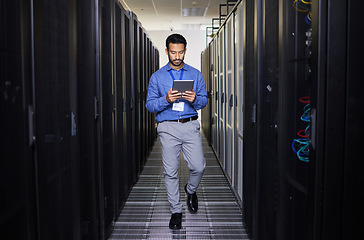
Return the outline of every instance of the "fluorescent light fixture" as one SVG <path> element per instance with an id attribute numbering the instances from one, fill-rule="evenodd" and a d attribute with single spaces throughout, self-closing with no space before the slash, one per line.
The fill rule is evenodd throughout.
<path id="1" fill-rule="evenodd" d="M 194 16 L 204 16 L 206 9 L 207 8 L 182 8 L 182 15 L 183 17 Z"/>

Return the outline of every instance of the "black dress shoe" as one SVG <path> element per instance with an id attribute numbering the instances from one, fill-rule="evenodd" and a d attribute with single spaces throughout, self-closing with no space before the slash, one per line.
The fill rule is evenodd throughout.
<path id="1" fill-rule="evenodd" d="M 187 195 L 187 205 L 190 212 L 191 213 L 197 213 L 198 207 L 198 200 L 197 195 L 196 193 L 190 194 L 188 193 L 187 189 L 187 185 L 186 183 L 184 190 L 185 188 L 185 191 Z"/>
<path id="2" fill-rule="evenodd" d="M 181 229 L 182 225 L 181 223 L 182 221 L 182 213 L 176 213 L 172 214 L 169 224 L 169 228 L 174 230 Z"/>

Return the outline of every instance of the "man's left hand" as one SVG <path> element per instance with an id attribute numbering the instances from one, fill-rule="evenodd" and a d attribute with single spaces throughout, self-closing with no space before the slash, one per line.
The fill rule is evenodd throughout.
<path id="1" fill-rule="evenodd" d="M 196 93 L 193 91 L 185 91 L 182 95 L 182 97 L 192 103 L 196 100 Z"/>

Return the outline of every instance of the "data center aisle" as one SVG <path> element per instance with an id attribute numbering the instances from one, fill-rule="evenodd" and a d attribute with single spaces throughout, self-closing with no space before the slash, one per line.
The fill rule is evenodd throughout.
<path id="1" fill-rule="evenodd" d="M 119 218 L 115 223 L 114 229 L 108 240 L 119 239 L 231 239 L 249 239 L 246 233 L 242 219 L 242 214 L 231 190 L 229 184 L 222 171 L 215 156 L 204 137 L 202 136 L 203 147 L 206 160 L 206 167 L 204 175 L 197 192 L 199 200 L 199 209 L 197 214 L 190 214 L 186 205 L 186 195 L 183 188 L 188 179 L 189 174 L 189 170 L 181 154 L 179 176 L 180 174 L 180 195 L 183 206 L 182 230 L 170 230 L 168 226 L 171 214 L 164 185 L 162 161 L 161 156 L 161 146 L 158 138 L 144 168 L 139 180 L 133 188 Z"/>

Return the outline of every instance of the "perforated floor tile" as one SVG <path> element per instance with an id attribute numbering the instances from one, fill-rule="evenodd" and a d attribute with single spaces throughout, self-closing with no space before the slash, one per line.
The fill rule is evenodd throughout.
<path id="1" fill-rule="evenodd" d="M 138 181 L 133 188 L 127 201 L 118 219 L 114 224 L 114 229 L 108 240 L 119 239 L 197 239 L 249 239 L 244 226 L 242 214 L 227 180 L 224 175 L 211 149 L 207 144 L 206 139 L 203 138 L 203 147 L 206 160 L 206 169 L 203 177 L 197 192 L 199 200 L 199 209 L 197 214 L 190 214 L 186 205 L 186 195 L 183 188 L 187 181 L 189 174 L 189 170 L 186 163 L 181 155 L 180 162 L 179 178 L 180 180 L 180 197 L 184 207 L 183 211 L 182 226 L 182 230 L 170 230 L 168 226 L 171 215 L 164 185 L 163 172 L 160 142 L 157 140 Z"/>

